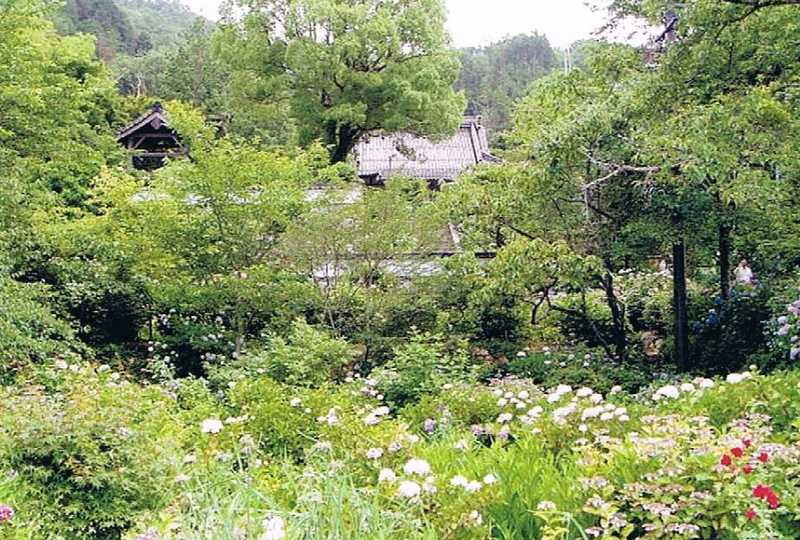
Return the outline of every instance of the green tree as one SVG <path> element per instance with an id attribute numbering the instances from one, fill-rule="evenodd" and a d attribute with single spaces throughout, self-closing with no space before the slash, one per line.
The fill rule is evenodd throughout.
<path id="1" fill-rule="evenodd" d="M 293 269 L 318 284 L 320 306 L 325 322 L 336 334 L 345 335 L 365 344 L 364 359 L 368 357 L 376 341 L 376 334 L 386 316 L 386 311 L 404 283 L 430 271 L 430 254 L 442 249 L 447 227 L 440 218 L 424 183 L 393 181 L 384 188 L 364 188 L 361 184 L 330 185 L 315 203 L 315 210 L 291 224 L 280 250 Z"/>
<path id="2" fill-rule="evenodd" d="M 452 86 L 458 76 L 458 60 L 448 48 L 448 38 L 444 28 L 445 10 L 441 0 L 370 0 L 355 2 L 340 0 L 260 0 L 237 4 L 246 12 L 240 23 L 230 19 L 221 27 L 222 53 L 236 71 L 243 71 L 263 82 L 256 84 L 265 95 L 264 101 L 285 103 L 298 128 L 300 142 L 305 145 L 320 139 L 327 145 L 334 163 L 344 161 L 361 136 L 373 130 L 408 130 L 423 135 L 445 135 L 454 131 L 461 120 L 465 104 L 463 96 L 453 90 Z"/>

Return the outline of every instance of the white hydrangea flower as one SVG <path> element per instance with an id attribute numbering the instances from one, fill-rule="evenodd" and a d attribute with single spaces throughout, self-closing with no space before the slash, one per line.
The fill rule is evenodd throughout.
<path id="1" fill-rule="evenodd" d="M 456 487 L 466 487 L 467 483 L 469 482 L 467 478 L 462 475 L 455 475 L 450 481 L 451 486 Z"/>
<path id="2" fill-rule="evenodd" d="M 383 456 L 384 452 L 382 448 L 371 448 L 366 452 L 366 456 L 368 459 L 375 460 L 379 459 Z"/>
<path id="3" fill-rule="evenodd" d="M 528 415 L 532 417 L 537 417 L 543 413 L 544 411 L 543 407 L 542 407 L 538 405 L 533 407 L 528 411 Z"/>
<path id="4" fill-rule="evenodd" d="M 542 511 L 554 511 L 556 508 L 556 504 L 550 501 L 541 501 L 537 506 L 537 510 Z"/>
<path id="5" fill-rule="evenodd" d="M 279 515 L 263 520 L 262 525 L 264 531 L 259 540 L 283 540 L 286 536 L 284 520 Z"/>
<path id="6" fill-rule="evenodd" d="M 530 398 L 530 394 L 528 391 L 524 390 L 521 390 L 517 395 L 518 398 L 522 400 L 526 400 Z"/>
<path id="7" fill-rule="evenodd" d="M 396 476 L 395 472 L 391 469 L 387 468 L 384 468 L 379 471 L 378 481 L 382 483 L 387 482 L 393 482 L 396 480 Z"/>
<path id="8" fill-rule="evenodd" d="M 412 475 L 425 476 L 431 474 L 431 468 L 428 462 L 424 460 L 420 459 L 411 459 L 404 465 L 403 469 L 405 474 Z"/>
<path id="9" fill-rule="evenodd" d="M 696 387 L 691 383 L 685 383 L 681 384 L 680 389 L 681 391 L 687 393 L 691 393 L 695 391 Z"/>
<path id="10" fill-rule="evenodd" d="M 582 414 L 582 420 L 586 420 L 600 416 L 603 412 L 603 407 L 599 406 L 594 406 L 596 407 L 591 407 L 584 410 Z"/>
<path id="11" fill-rule="evenodd" d="M 552 404 L 557 402 L 561 399 L 562 395 L 554 392 L 547 395 L 547 401 Z"/>
<path id="12" fill-rule="evenodd" d="M 510 422 L 513 418 L 513 414 L 509 413 L 503 413 L 501 414 L 500 414 L 497 420 L 498 423 L 505 423 Z"/>
<path id="13" fill-rule="evenodd" d="M 470 493 L 474 493 L 480 490 L 483 486 L 481 482 L 473 480 L 473 481 L 468 482 L 464 487 L 465 490 Z"/>
<path id="14" fill-rule="evenodd" d="M 290 406 L 295 407 L 299 407 L 302 403 L 301 399 L 296 397 L 290 400 Z"/>
<path id="15" fill-rule="evenodd" d="M 737 384 L 751 378 L 752 374 L 749 372 L 745 372 L 743 373 L 733 373 L 727 376 L 726 381 L 730 384 Z"/>
<path id="16" fill-rule="evenodd" d="M 486 485 L 491 485 L 497 483 L 498 481 L 497 477 L 493 474 L 492 475 L 491 473 L 484 476 L 483 481 Z"/>
<path id="17" fill-rule="evenodd" d="M 654 395 L 654 399 L 659 399 L 665 397 L 673 399 L 677 399 L 680 395 L 680 389 L 673 385 L 667 385 L 658 389 Z M 658 398 L 655 397 L 658 396 Z"/>
<path id="18" fill-rule="evenodd" d="M 397 494 L 402 497 L 408 499 L 414 499 L 418 498 L 421 492 L 421 486 L 415 482 L 411 481 L 402 481 L 398 488 Z"/>
<path id="19" fill-rule="evenodd" d="M 585 387 L 581 387 L 576 393 L 576 395 L 580 398 L 585 398 L 590 396 L 595 393 L 594 392 L 591 388 Z"/>
<path id="20" fill-rule="evenodd" d="M 217 434 L 221 432 L 223 428 L 223 422 L 218 419 L 204 419 L 201 424 L 201 432 L 208 434 Z"/>
<path id="21" fill-rule="evenodd" d="M 318 418 L 321 423 L 326 423 L 330 426 L 334 426 L 339 424 L 339 420 L 337 412 L 335 408 L 330 408 L 326 416 Z"/>

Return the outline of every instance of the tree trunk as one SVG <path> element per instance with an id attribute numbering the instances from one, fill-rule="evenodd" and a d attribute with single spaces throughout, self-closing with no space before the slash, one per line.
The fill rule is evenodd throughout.
<path id="1" fill-rule="evenodd" d="M 720 294 L 724 304 L 729 300 L 731 287 L 730 279 L 731 273 L 730 262 L 731 240 L 731 229 L 730 225 L 724 223 L 719 225 L 719 243 L 718 247 L 719 253 L 719 260 Z"/>
<path id="2" fill-rule="evenodd" d="M 606 294 L 606 299 L 612 315 L 613 331 L 613 340 L 617 358 L 620 363 L 625 363 L 627 359 L 627 338 L 625 324 L 625 309 L 621 306 L 614 290 L 614 280 L 613 275 L 609 271 L 601 281 Z"/>
<path id="3" fill-rule="evenodd" d="M 680 370 L 686 371 L 690 370 L 689 349 L 687 282 L 686 273 L 686 248 L 685 241 L 682 237 L 679 242 L 673 244 L 673 299 L 674 319 L 675 361 Z"/>
<path id="4" fill-rule="evenodd" d="M 337 130 L 334 141 L 332 141 L 334 146 L 331 155 L 331 159 L 332 163 L 340 163 L 346 161 L 358 141 L 361 133 L 358 129 L 352 128 L 348 125 L 342 125 Z"/>
<path id="5" fill-rule="evenodd" d="M 238 360 L 241 356 L 244 341 L 244 337 L 241 332 L 237 332 L 235 339 L 235 356 Z"/>

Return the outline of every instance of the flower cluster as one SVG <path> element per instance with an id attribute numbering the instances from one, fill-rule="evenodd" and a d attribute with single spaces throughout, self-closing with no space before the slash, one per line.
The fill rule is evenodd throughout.
<path id="1" fill-rule="evenodd" d="M 800 298 L 798 300 L 788 305 L 784 314 L 780 315 L 770 324 L 771 334 L 771 345 L 774 350 L 787 355 L 790 361 L 800 361 Z"/>
<path id="2" fill-rule="evenodd" d="M 13 518 L 15 513 L 12 507 L 4 504 L 0 504 L 0 524 L 7 523 Z"/>
<path id="3" fill-rule="evenodd" d="M 759 484 L 753 489 L 752 493 L 753 497 L 761 500 L 766 501 L 771 509 L 776 509 L 780 506 L 780 502 L 778 496 L 772 488 L 768 486 Z"/>

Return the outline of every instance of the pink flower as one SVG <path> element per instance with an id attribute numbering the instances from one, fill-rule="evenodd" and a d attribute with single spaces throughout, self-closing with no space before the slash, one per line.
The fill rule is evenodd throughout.
<path id="1" fill-rule="evenodd" d="M 15 513 L 13 508 L 8 505 L 0 504 L 0 524 L 6 523 L 12 519 Z"/>
<path id="2" fill-rule="evenodd" d="M 729 454 L 724 454 L 720 460 L 720 464 L 727 467 L 731 465 L 732 464 L 732 460 Z"/>
<path id="3" fill-rule="evenodd" d="M 767 463 L 769 460 L 769 455 L 765 452 L 761 452 L 758 457 L 758 460 L 762 463 Z"/>
<path id="4" fill-rule="evenodd" d="M 731 453 L 737 458 L 741 458 L 742 457 L 744 453 L 742 449 L 738 447 L 736 447 L 731 449 Z"/>
<path id="5" fill-rule="evenodd" d="M 758 516 L 756 512 L 753 508 L 750 508 L 746 511 L 745 516 L 746 516 L 748 520 L 752 521 L 756 520 Z"/>

